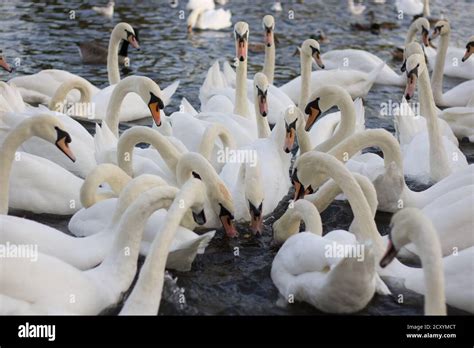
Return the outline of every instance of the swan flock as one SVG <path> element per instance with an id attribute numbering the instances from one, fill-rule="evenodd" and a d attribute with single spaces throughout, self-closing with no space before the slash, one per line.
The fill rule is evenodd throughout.
<path id="1" fill-rule="evenodd" d="M 8 50 L 0 51 L 0 229 L 0 314 L 19 315 L 67 314 L 96 315 L 117 306 L 121 315 L 158 315 L 167 272 L 193 272 L 194 264 L 218 238 L 233 251 L 236 241 L 243 250 L 251 240 L 272 256 L 265 275 L 279 292 L 274 305 L 284 308 L 300 301 L 320 312 L 346 314 L 362 312 L 376 296 L 389 297 L 408 290 L 423 296 L 425 315 L 445 315 L 452 309 L 474 314 L 472 282 L 474 275 L 474 168 L 462 148 L 474 141 L 474 36 L 466 36 L 460 48 L 450 38 L 455 29 L 445 17 L 432 23 L 429 1 L 397 0 L 395 8 L 414 18 L 410 23 L 399 21 L 406 34 L 398 72 L 374 53 L 353 46 L 338 37 L 340 49 L 326 50 L 326 42 L 308 32 L 295 53 L 300 65 L 299 74 L 283 81 L 278 58 L 286 54 L 277 25 L 288 4 L 275 2 L 261 17 L 261 26 L 251 27 L 246 21 L 233 21 L 231 11 L 208 0 L 190 0 L 182 10 L 187 12 L 183 34 L 191 39 L 209 31 L 225 32 L 232 49 L 222 48 L 230 58 L 210 62 L 197 90 L 198 104 L 183 98 L 177 110 L 168 107 L 181 82 L 163 83 L 139 74 L 120 75 L 119 65 L 139 64 L 139 55 L 150 55 L 144 30 L 142 42 L 138 37 L 138 23 L 114 22 L 107 49 L 95 42 L 79 44 L 82 61 L 108 66 L 102 87 L 66 70 L 46 69 L 27 75 L 9 62 Z M 365 97 L 381 90 L 377 86 L 391 86 L 399 92 L 383 96 L 399 106 L 387 118 L 395 133 L 368 122 L 374 109 L 365 109 Z M 352 211 L 350 226 L 330 227 L 322 213 L 337 201 Z M 120 4 L 111 1 L 104 7 L 93 7 L 91 12 L 112 20 L 120 15 Z M 365 16 L 366 6 L 360 2 L 342 1 L 348 14 L 358 20 Z M 67 221 L 67 229 L 34 220 L 48 214 Z M 377 223 L 377 212 L 393 213 L 388 234 Z M 444 77 L 457 78 L 453 88 L 444 87 Z M 256 67 L 253 57 L 260 54 L 264 65 Z M 386 6 L 382 0 L 369 6 Z"/>

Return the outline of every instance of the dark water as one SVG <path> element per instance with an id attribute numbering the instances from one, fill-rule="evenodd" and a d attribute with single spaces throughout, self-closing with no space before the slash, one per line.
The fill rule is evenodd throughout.
<path id="1" fill-rule="evenodd" d="M 125 21 L 140 29 L 141 51 L 129 51 L 133 74 L 145 75 L 156 81 L 162 88 L 179 79 L 181 83 L 173 101 L 167 108 L 167 114 L 175 111 L 181 98 L 186 97 L 193 105 L 198 106 L 198 92 L 208 68 L 217 59 L 232 60 L 234 51 L 231 28 L 221 32 L 201 32 L 187 35 L 185 19 L 180 18 L 180 11 L 185 8 L 186 1 L 181 1 L 177 9 L 170 8 L 167 0 L 144 1 L 118 0 L 113 21 L 99 16 L 89 9 L 99 1 L 21 1 L 1 0 L 0 5 L 0 48 L 17 69 L 9 76 L 1 75 L 3 80 L 14 76 L 33 73 L 46 68 L 64 69 L 84 77 L 99 87 L 107 86 L 106 66 L 82 65 L 75 43 L 100 38 L 106 45 L 110 33 L 116 23 Z M 278 292 L 270 279 L 271 263 L 277 251 L 271 247 L 271 225 L 285 210 L 290 194 L 271 216 L 265 217 L 265 235 L 258 239 L 246 238 L 246 226 L 239 226 L 240 238 L 229 242 L 220 230 L 203 255 L 197 256 L 191 272 L 184 273 L 172 272 L 178 279 L 176 286 L 168 281 L 159 314 L 177 315 L 194 314 L 249 314 L 261 315 L 322 314 L 307 304 L 294 304 L 286 308 L 277 307 Z M 377 55 L 398 71 L 399 63 L 392 61 L 390 51 L 393 46 L 402 45 L 411 18 L 398 19 L 393 0 L 387 0 L 385 5 L 377 5 L 365 0 L 366 11 L 375 10 L 377 21 L 393 22 L 399 27 L 392 30 L 383 30 L 378 35 L 350 30 L 350 23 L 368 23 L 365 16 L 352 16 L 346 9 L 346 1 L 306 1 L 282 1 L 284 12 L 274 13 L 276 21 L 276 32 L 279 38 L 275 84 L 280 85 L 299 74 L 299 59 L 292 56 L 297 45 L 321 28 L 332 42 L 321 45 L 322 53 L 335 48 L 362 48 Z M 466 39 L 472 34 L 474 1 L 438 0 L 431 2 L 432 16 L 440 18 L 442 14 L 449 19 L 453 30 L 451 44 L 464 48 Z M 403 305 L 398 304 L 395 297 L 376 295 L 367 308 L 359 313 L 365 315 L 423 314 L 423 297 L 396 287 L 394 293 L 403 293 L 405 300 Z M 390 100 L 399 101 L 402 95 L 401 87 L 375 86 L 364 100 L 366 111 L 366 124 L 368 128 L 384 128 L 393 132 L 393 119 L 379 116 L 381 104 Z M 271 1 L 231 0 L 225 7 L 231 9 L 233 16 L 232 21 L 245 20 L 250 24 L 250 42 L 262 41 L 261 18 L 270 12 Z M 322 215 L 325 231 L 340 228 L 348 229 L 353 214 L 347 203 L 336 201 Z M 67 220 L 56 217 L 27 215 L 28 217 L 66 231 Z M 262 68 L 263 54 L 249 54 L 249 77 Z M 375 220 L 382 234 L 387 233 L 390 214 L 378 213 Z M 468 157 L 470 163 L 474 161 L 474 146 L 463 143 L 461 147 Z M 179 304 L 177 295 L 180 290 L 177 286 L 185 290 L 186 305 Z M 459 81 L 445 77 L 445 88 L 455 86 Z M 288 17 L 288 10 L 294 10 L 294 19 Z M 449 309 L 449 314 L 461 314 L 457 310 Z M 236 246 L 240 256 L 234 256 Z M 71 19 L 71 10 L 76 18 Z"/>

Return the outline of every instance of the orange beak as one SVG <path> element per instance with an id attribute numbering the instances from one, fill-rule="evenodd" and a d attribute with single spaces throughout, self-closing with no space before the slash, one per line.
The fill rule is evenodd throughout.
<path id="1" fill-rule="evenodd" d="M 410 74 L 409 78 L 408 79 L 405 91 L 405 97 L 407 101 L 413 98 L 416 88 L 417 78 L 418 77 L 414 74 Z"/>
<path id="2" fill-rule="evenodd" d="M 77 161 L 76 160 L 76 158 L 74 154 L 71 149 L 70 149 L 68 144 L 67 137 L 65 136 L 56 141 L 56 146 L 73 162 Z"/>
<path id="3" fill-rule="evenodd" d="M 5 58 L 0 58 L 0 67 L 1 67 L 5 70 L 10 73 L 14 70 L 13 69 L 6 61 Z"/>
<path id="4" fill-rule="evenodd" d="M 133 47 L 137 49 L 139 49 L 140 48 L 137 40 L 135 35 L 131 35 L 128 37 L 128 41 L 132 46 Z"/>
<path id="5" fill-rule="evenodd" d="M 316 121 L 321 112 L 320 110 L 316 108 L 310 107 L 310 111 L 305 127 L 305 131 L 309 131 L 313 125 Z"/>
<path id="6" fill-rule="evenodd" d="M 260 114 L 264 117 L 266 117 L 268 114 L 268 105 L 266 96 L 261 95 L 260 97 L 259 95 L 259 108 Z"/>
<path id="7" fill-rule="evenodd" d="M 316 64 L 322 69 L 326 68 L 325 67 L 324 63 L 323 62 L 321 56 L 319 52 L 315 52 L 313 55 L 313 58 Z"/>
<path id="8" fill-rule="evenodd" d="M 229 238 L 233 238 L 238 236 L 238 233 L 236 229 L 233 221 L 229 215 L 222 215 L 220 218 L 222 224 L 226 233 L 226 234 Z"/>
<path id="9" fill-rule="evenodd" d="M 266 28 L 265 31 L 265 44 L 267 47 L 271 47 L 273 44 L 273 32 L 271 28 Z"/>
<path id="10" fill-rule="evenodd" d="M 247 42 L 243 39 L 237 39 L 236 42 L 236 51 L 238 60 L 242 62 L 246 60 L 247 58 L 247 52 L 248 46 Z"/>
<path id="11" fill-rule="evenodd" d="M 465 62 L 473 53 L 472 51 L 474 50 L 470 45 L 469 47 L 466 51 L 462 59 L 462 62 Z"/>
<path id="12" fill-rule="evenodd" d="M 293 128 L 291 128 L 289 132 L 287 130 L 285 138 L 284 150 L 286 153 L 290 153 L 294 146 L 295 138 L 295 129 Z"/>

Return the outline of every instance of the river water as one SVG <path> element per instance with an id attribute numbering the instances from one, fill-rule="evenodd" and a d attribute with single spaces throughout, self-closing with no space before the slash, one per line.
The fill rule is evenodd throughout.
<path id="1" fill-rule="evenodd" d="M 182 97 L 186 97 L 193 105 L 198 106 L 198 93 L 208 68 L 217 59 L 232 61 L 234 53 L 232 30 L 187 34 L 185 20 L 182 15 L 186 1 L 180 1 L 178 8 L 171 8 L 167 0 L 142 1 L 116 0 L 115 16 L 111 20 L 97 15 L 91 9 L 98 1 L 24 1 L 2 0 L 0 4 L 0 48 L 17 69 L 9 76 L 1 75 L 1 80 L 50 68 L 64 69 L 84 77 L 100 88 L 107 85 L 106 66 L 82 65 L 75 42 L 97 39 L 107 44 L 110 33 L 116 23 L 125 21 L 140 29 L 140 52 L 131 49 L 130 54 L 132 73 L 150 77 L 163 88 L 178 79 L 181 83 L 172 103 L 166 108 L 167 115 L 176 110 Z M 265 218 L 265 235 L 260 239 L 245 238 L 245 227 L 239 225 L 240 239 L 229 242 L 220 229 L 203 256 L 197 256 L 191 272 L 184 273 L 172 272 L 178 279 L 176 285 L 168 284 L 165 296 L 159 314 L 170 315 L 192 314 L 261 315 L 323 314 L 307 304 L 293 304 L 284 308 L 276 305 L 278 293 L 270 278 L 271 263 L 277 250 L 271 247 L 271 225 L 284 211 L 290 196 L 287 196 L 273 214 Z M 230 0 L 226 7 L 232 11 L 232 21 L 245 20 L 250 24 L 250 42 L 262 42 L 261 18 L 266 14 L 271 13 L 275 16 L 278 39 L 275 84 L 280 86 L 299 74 L 299 58 L 292 55 L 297 45 L 321 28 L 331 40 L 328 44 L 321 44 L 321 53 L 338 48 L 360 48 L 376 54 L 399 72 L 399 63 L 391 60 L 391 47 L 402 45 L 411 18 L 399 19 L 393 0 L 388 0 L 382 5 L 364 1 L 368 11 L 373 9 L 377 21 L 392 22 L 399 26 L 392 30 L 382 30 L 380 34 L 350 30 L 350 23 L 368 23 L 368 17 L 351 15 L 347 10 L 346 1 L 282 1 L 283 12 L 272 13 L 270 1 Z M 452 29 L 451 45 L 465 47 L 467 38 L 472 34 L 474 1 L 432 0 L 431 5 L 432 16 L 449 18 Z M 376 296 L 360 315 L 402 315 L 423 313 L 423 297 L 396 286 L 392 296 Z M 367 128 L 383 128 L 394 132 L 392 116 L 379 116 L 382 104 L 389 101 L 398 102 L 403 93 L 401 88 L 375 85 L 364 100 Z M 325 231 L 340 228 L 348 229 L 353 214 L 347 203 L 338 201 L 332 204 L 322 215 Z M 58 217 L 20 214 L 66 231 L 67 220 Z M 261 69 L 264 53 L 249 53 L 249 77 Z M 376 219 L 381 233 L 387 233 L 390 214 L 378 213 Z M 474 159 L 474 148 L 469 144 L 462 143 L 462 148 L 471 163 Z M 178 303 L 178 286 L 185 292 L 186 304 Z M 455 86 L 459 80 L 445 78 L 445 88 Z M 397 302 L 399 293 L 404 295 L 403 305 Z M 448 313 L 457 314 L 462 312 L 451 308 Z M 236 246 L 240 255 L 235 255 Z"/>

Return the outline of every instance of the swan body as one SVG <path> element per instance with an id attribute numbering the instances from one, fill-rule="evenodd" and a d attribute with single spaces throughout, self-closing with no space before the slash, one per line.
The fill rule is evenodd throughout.
<path id="1" fill-rule="evenodd" d="M 398 10 L 405 14 L 412 16 L 418 15 L 423 13 L 424 5 L 423 0 L 397 0 L 395 4 Z"/>
<path id="2" fill-rule="evenodd" d="M 103 16 L 108 18 L 112 18 L 114 13 L 114 7 L 115 3 L 113 1 L 109 1 L 106 7 L 102 7 L 94 6 L 92 8 L 94 11 Z"/>
<path id="3" fill-rule="evenodd" d="M 213 9 L 197 8 L 192 10 L 187 19 L 188 31 L 192 31 L 193 29 L 204 30 L 219 30 L 231 27 L 232 24 L 231 19 L 232 15 L 230 10 L 218 9 Z"/>
<path id="4" fill-rule="evenodd" d="M 3 140 L 0 149 L 0 186 L 2 190 L 2 196 L 0 202 L 0 213 L 4 214 L 8 213 L 8 207 L 15 209 L 31 211 L 35 213 L 45 213 L 63 215 L 71 215 L 81 207 L 79 196 L 79 191 L 83 181 L 58 165 L 45 159 L 22 152 L 16 152 L 23 142 L 33 136 L 38 136 L 56 145 L 65 155 L 74 161 L 74 155 L 68 145 L 71 140 L 62 123 L 54 117 L 46 115 L 39 115 L 23 121 L 10 131 Z"/>

